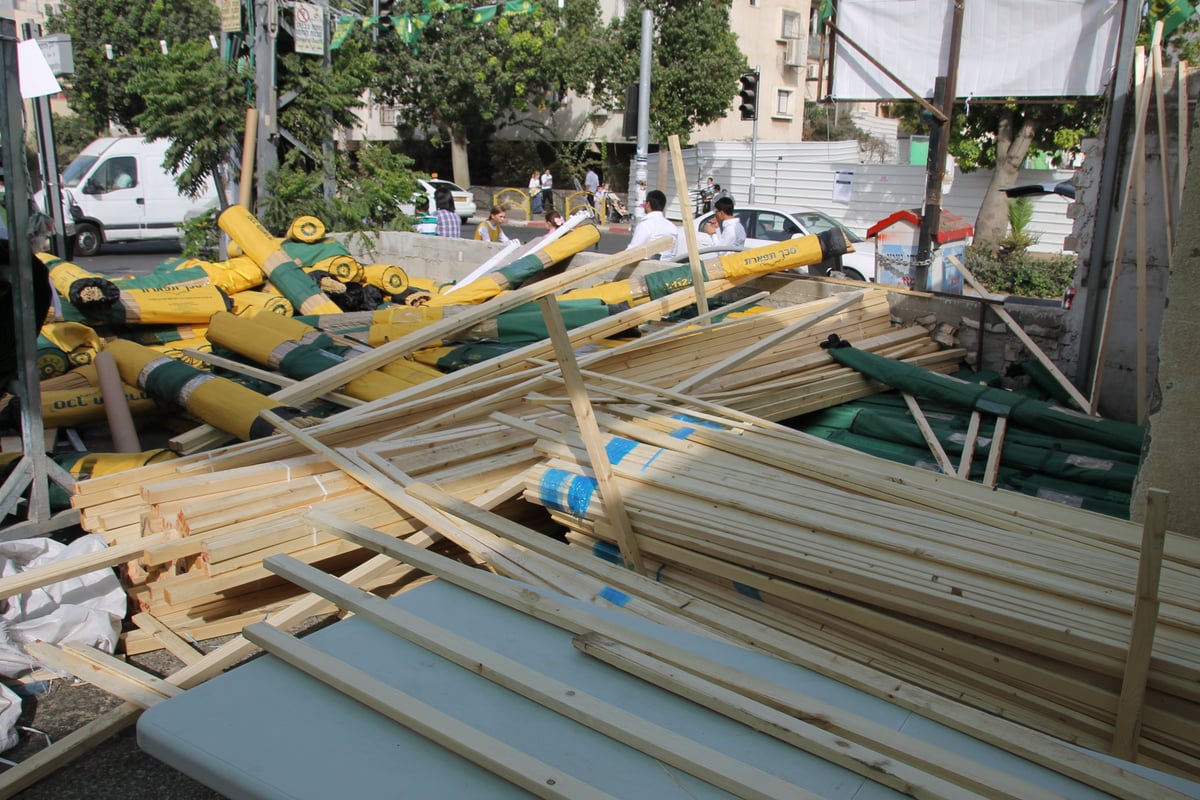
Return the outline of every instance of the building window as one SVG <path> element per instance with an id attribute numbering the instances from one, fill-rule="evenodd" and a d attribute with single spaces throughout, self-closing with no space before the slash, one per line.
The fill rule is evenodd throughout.
<path id="1" fill-rule="evenodd" d="M 756 8 L 761 6 L 761 0 L 749 0 L 750 7 Z"/>
<path id="2" fill-rule="evenodd" d="M 792 108 L 794 89 L 777 89 L 776 107 L 772 117 L 782 119 L 792 119 L 793 115 Z"/>
<path id="3" fill-rule="evenodd" d="M 806 22 L 799 13 L 793 11 L 783 10 L 782 15 L 781 38 L 786 39 L 795 39 L 804 38 L 806 31 Z"/>
<path id="4" fill-rule="evenodd" d="M 395 126 L 396 122 L 396 107 L 392 106 L 380 106 L 380 123 L 384 126 Z"/>

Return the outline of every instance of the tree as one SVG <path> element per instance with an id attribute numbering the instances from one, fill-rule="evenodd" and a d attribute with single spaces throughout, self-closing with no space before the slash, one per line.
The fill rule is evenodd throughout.
<path id="1" fill-rule="evenodd" d="M 725 116 L 738 89 L 740 76 L 749 69 L 746 57 L 738 47 L 737 37 L 730 28 L 730 0 L 646 0 L 645 4 L 628 4 L 624 17 L 614 21 L 612 27 L 616 41 L 616 53 L 639 54 L 642 31 L 642 9 L 649 8 L 654 18 L 649 129 L 660 144 L 674 133 L 686 145 L 694 128 L 711 123 Z M 624 107 L 624 87 L 638 79 L 640 66 L 637 57 L 617 58 L 617 75 L 600 85 L 594 100 L 603 107 L 612 110 Z"/>
<path id="2" fill-rule="evenodd" d="M 479 141 L 528 112 L 552 112 L 560 106 L 569 91 L 588 93 L 601 78 L 610 55 L 597 0 L 573 0 L 560 8 L 554 3 L 534 3 L 522 0 L 476 9 L 442 3 L 440 12 L 426 11 L 438 6 L 417 0 L 395 3 L 392 18 L 398 21 L 390 32 L 381 29 L 377 43 L 379 62 L 374 87 L 378 101 L 396 106 L 396 125 L 451 144 L 455 181 L 463 185 L 471 184 L 465 150 L 471 141 Z"/>
<path id="3" fill-rule="evenodd" d="M 222 207 L 229 205 L 220 166 L 240 144 L 247 104 L 243 82 L 233 66 L 224 61 L 206 39 L 182 43 L 157 60 L 150 70 L 145 63 L 128 87 L 141 97 L 145 109 L 133 119 L 145 138 L 171 140 L 164 165 L 175 177 L 180 190 L 194 197 L 201 193 L 208 179 L 215 179 Z"/>
<path id="4" fill-rule="evenodd" d="M 367 36 L 358 29 L 331 54 L 330 64 L 327 68 L 320 56 L 291 52 L 280 58 L 277 80 L 279 95 L 292 98 L 279 109 L 279 127 L 299 145 L 313 161 L 320 162 L 323 145 L 330 141 L 338 129 L 356 127 L 360 121 L 355 112 L 364 106 L 363 96 L 377 72 L 378 61 L 376 56 L 367 46 Z"/>
<path id="5" fill-rule="evenodd" d="M 145 110 L 143 98 L 132 87 L 134 77 L 140 70 L 153 68 L 162 58 L 160 40 L 167 43 L 168 51 L 187 42 L 202 40 L 207 46 L 208 36 L 218 31 L 218 7 L 210 0 L 173 0 L 169 4 L 157 0 L 64 0 L 58 7 L 58 13 L 49 16 L 46 26 L 49 32 L 68 33 L 73 39 L 75 72 L 65 83 L 64 89 L 72 110 L 86 119 L 97 134 L 113 123 L 132 129 L 137 116 Z M 107 50 L 111 45 L 112 59 L 108 59 Z"/>
<path id="6" fill-rule="evenodd" d="M 950 135 L 949 150 L 964 173 L 983 168 L 994 171 L 975 223 L 975 241 L 982 243 L 998 243 L 1005 235 L 1009 225 L 1007 198 L 1001 190 L 1016 183 L 1021 166 L 1032 149 L 1053 150 L 1076 150 L 1085 137 L 1093 135 L 1098 131 L 1104 108 L 1103 98 L 1061 98 L 1054 101 L 1022 102 L 1016 99 L 1000 103 L 972 102 L 969 114 L 965 105 L 956 105 L 949 126 Z M 927 130 L 916 102 L 893 105 L 894 115 L 900 117 L 902 129 L 912 132 Z"/>

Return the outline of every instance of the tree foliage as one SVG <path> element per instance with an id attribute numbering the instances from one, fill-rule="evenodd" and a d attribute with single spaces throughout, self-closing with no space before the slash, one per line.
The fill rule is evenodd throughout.
<path id="1" fill-rule="evenodd" d="M 196 40 L 178 45 L 151 67 L 144 62 L 128 87 L 141 96 L 145 109 L 132 120 L 147 139 L 170 139 L 164 166 L 175 176 L 180 190 L 194 197 L 202 193 L 207 182 L 217 174 L 220 166 L 240 144 L 247 106 L 242 80 L 233 67 L 222 59 L 206 40 Z"/>
<path id="2" fill-rule="evenodd" d="M 574 0 L 560 9 L 552 2 L 532 4 L 528 13 L 501 15 L 480 24 L 472 24 L 471 9 L 449 9 L 433 15 L 410 45 L 394 34 L 380 35 L 377 44 L 379 62 L 373 87 L 380 102 L 395 105 L 397 126 L 427 133 L 434 141 L 479 141 L 528 112 L 554 112 L 570 91 L 589 93 L 608 58 L 605 34 L 596 0 Z M 426 9 L 422 0 L 408 0 L 394 5 L 393 14 L 420 14 Z"/>
<path id="3" fill-rule="evenodd" d="M 976 241 L 999 243 L 1008 229 L 1008 213 L 1005 195 L 999 189 L 1015 184 L 1020 169 L 1031 150 L 1077 150 L 1085 137 L 1095 135 L 1103 118 L 1104 102 L 1102 98 L 1063 98 L 1052 102 L 1023 102 L 1016 100 L 996 103 L 974 102 L 970 104 L 956 104 L 948 128 L 950 132 L 949 151 L 962 171 L 969 172 L 978 169 L 993 169 L 993 175 L 975 224 Z M 893 106 L 893 115 L 901 119 L 901 130 L 924 133 L 929 130 L 916 103 L 901 103 Z"/>
<path id="4" fill-rule="evenodd" d="M 280 95 L 293 98 L 279 110 L 279 125 L 305 149 L 310 158 L 318 159 L 324 143 L 332 138 L 336 130 L 355 127 L 359 122 L 355 112 L 364 106 L 362 98 L 377 71 L 378 58 L 367 46 L 367 36 L 358 29 L 331 56 L 330 66 L 326 67 L 321 56 L 292 53 L 280 57 L 277 80 Z"/>
<path id="5" fill-rule="evenodd" d="M 157 0 L 65 0 L 58 4 L 58 13 L 49 16 L 46 26 L 49 32 L 70 34 L 73 43 L 75 72 L 65 83 L 64 89 L 72 110 L 85 118 L 95 132 L 102 132 L 111 122 L 132 129 L 137 116 L 145 110 L 144 98 L 132 87 L 136 73 L 161 65 L 163 58 L 159 43 L 166 40 L 169 50 L 195 40 L 207 41 L 218 29 L 218 8 L 211 0 L 174 0 L 168 3 Z M 108 60 L 106 46 L 112 46 L 113 58 Z"/>
<path id="6" fill-rule="evenodd" d="M 730 28 L 730 0 L 646 0 L 645 4 L 628 4 L 624 17 L 614 21 L 612 27 L 617 42 L 615 52 L 624 56 L 615 59 L 615 77 L 601 85 L 593 100 L 609 110 L 624 107 L 624 86 L 638 80 L 641 43 L 643 7 L 653 13 L 654 25 L 649 129 L 658 142 L 665 142 L 670 135 L 678 135 L 682 145 L 687 143 L 694 128 L 714 122 L 729 113 L 732 101 L 738 92 L 740 75 L 749 69 L 746 57 L 739 49 L 737 37 Z"/>

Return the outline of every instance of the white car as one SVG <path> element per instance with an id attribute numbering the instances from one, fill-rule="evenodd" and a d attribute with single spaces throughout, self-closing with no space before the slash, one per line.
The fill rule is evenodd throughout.
<path id="1" fill-rule="evenodd" d="M 833 228 L 842 229 L 855 251 L 808 268 L 808 274 L 819 274 L 864 281 L 875 281 L 876 276 L 874 243 L 865 239 L 825 213 L 810 209 L 783 210 L 769 207 L 749 206 L 737 206 L 734 213 L 741 221 L 747 233 L 745 248 L 759 247 L 799 236 L 820 233 Z M 714 212 L 709 212 L 696 218 L 697 231 L 701 231 Z"/>
<path id="2" fill-rule="evenodd" d="M 465 225 L 476 213 L 477 209 L 473 194 L 452 182 L 436 178 L 418 179 L 418 188 L 417 195 L 423 195 L 429 199 L 431 212 L 435 210 L 434 196 L 437 188 L 444 187 L 450 189 L 454 198 L 456 211 Z M 416 196 L 410 202 L 400 204 L 401 211 L 410 216 L 414 216 Z"/>

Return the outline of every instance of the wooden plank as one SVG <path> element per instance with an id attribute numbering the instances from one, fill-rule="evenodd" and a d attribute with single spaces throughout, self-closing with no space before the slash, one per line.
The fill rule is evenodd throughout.
<path id="1" fill-rule="evenodd" d="M 698 372 L 673 387 L 678 392 L 687 392 L 703 385 L 715 376 L 725 372 L 737 365 L 743 364 L 753 357 L 770 349 L 780 342 L 784 341 L 852 305 L 862 300 L 866 293 L 861 291 L 841 295 L 829 306 L 806 316 L 773 335 L 765 337 L 708 368 Z"/>
<path id="2" fill-rule="evenodd" d="M 1188 65 L 1186 61 L 1180 60 L 1177 66 L 1177 158 L 1178 162 L 1176 184 L 1178 194 L 1177 199 L 1177 207 L 1182 211 L 1185 194 L 1189 152 L 1189 145 L 1188 141 L 1190 132 L 1189 117 L 1189 96 L 1187 83 Z"/>
<path id="3" fill-rule="evenodd" d="M 681 223 L 687 248 L 688 260 L 691 272 L 692 285 L 695 295 L 697 309 L 704 320 L 701 324 L 705 326 L 709 324 L 706 316 L 709 310 L 708 299 L 705 290 L 704 271 L 700 258 L 696 232 L 689 203 L 682 200 L 679 204 L 681 215 Z M 679 138 L 678 134 L 670 134 L 668 138 L 669 151 L 676 187 L 686 187 L 689 182 L 683 162 Z"/>
<path id="4" fill-rule="evenodd" d="M 916 398 L 905 391 L 902 396 L 927 445 L 934 456 L 942 472 L 949 475 L 957 475 L 958 473 L 941 443 L 937 438 L 930 425 Z"/>
<path id="5" fill-rule="evenodd" d="M 1146 511 L 1143 529 L 1143 545 L 1139 563 L 1136 595 L 1131 623 L 1128 652 L 1114 731 L 1112 753 L 1118 757 L 1131 761 L 1137 754 L 1147 680 L 1154 643 L 1159 610 L 1158 588 L 1161 572 L 1166 528 L 1169 493 L 1163 490 L 1149 488 L 1146 495 Z"/>
<path id="6" fill-rule="evenodd" d="M 645 652 L 595 632 L 573 638 L 577 649 L 640 678 L 862 776 L 913 797 L 964 800 L 968 798 L 993 798 L 997 800 L 1026 800 L 1060 798 L 1055 793 L 904 734 L 803 693 L 792 691 L 749 674 L 670 647 L 673 658 Z"/>
<path id="7" fill-rule="evenodd" d="M 38 566 L 0 579 L 0 598 L 10 597 L 95 571 L 119 565 L 139 556 L 147 543 L 161 542 L 166 534 L 156 534 L 151 536 Z"/>
<path id="8" fill-rule="evenodd" d="M 1099 333 L 1091 386 L 1089 413 L 1095 414 L 1099 404 L 1100 390 L 1104 370 L 1108 328 L 1117 300 L 1117 280 L 1124 255 L 1127 217 L 1133 194 L 1133 173 L 1136 168 L 1135 159 L 1131 158 L 1123 185 L 1120 207 L 1117 218 L 1117 232 L 1107 290 L 1107 295 Z M 1139 85 L 1135 79 L 1136 100 L 1133 125 L 1133 137 L 1130 153 L 1142 152 L 1146 129 L 1146 119 L 1150 102 L 1152 87 L 1143 81 Z M 1161 46 L 1163 24 L 1161 20 L 1156 20 L 1153 25 L 1150 47 Z M 1136 73 L 1139 66 L 1144 69 L 1146 49 L 1140 45 L 1135 48 L 1134 64 Z"/>
<path id="9" fill-rule="evenodd" d="M 958 478 L 969 479 L 974 452 L 977 445 L 979 430 L 981 422 L 981 412 L 977 410 L 972 410 L 957 472 Z"/>
<path id="10" fill-rule="evenodd" d="M 989 308 L 1003 321 L 1008 328 L 1022 343 L 1030 353 L 1049 373 L 1080 409 L 1090 414 L 1095 413 L 1089 400 L 1083 396 L 1039 346 L 1028 335 L 1008 311 L 1001 306 L 989 304 Z M 951 254 L 946 257 L 958 268 L 967 282 L 984 298 L 991 295 L 957 256 Z"/>
<path id="11" fill-rule="evenodd" d="M 268 625 L 256 624 L 245 627 L 244 634 L 247 639 L 283 661 L 358 702 L 539 797 L 554 800 L 605 800 L 611 796 L 467 724 L 339 659 L 335 658 Z"/>
<path id="12" fill-rule="evenodd" d="M 202 658 L 203 653 L 152 614 L 145 612 L 140 612 L 132 616 L 132 622 L 141 629 L 147 631 L 166 649 L 186 665 L 194 664 Z"/>
<path id="13" fill-rule="evenodd" d="M 320 594 L 361 618 L 573 720 L 746 800 L 817 800 L 817 796 L 799 786 L 644 719 L 426 621 L 380 599 L 357 592 L 336 579 L 305 566 L 287 556 L 275 556 L 266 561 L 273 571 L 310 591 Z"/>
<path id="14" fill-rule="evenodd" d="M 1148 301 L 1147 278 L 1147 222 L 1146 159 L 1145 136 L 1135 139 L 1135 148 L 1130 155 L 1133 169 L 1133 182 L 1135 231 L 1134 244 L 1135 266 L 1136 349 L 1135 366 L 1136 424 L 1145 424 L 1148 399 L 1148 344 L 1147 337 Z M 1135 62 L 1135 89 L 1147 83 L 1146 66 L 1140 59 Z M 1167 143 L 1165 137 L 1160 137 L 1160 143 L 1162 168 L 1165 176 Z M 1161 42 L 1156 39 L 1151 49 L 1151 59 L 1157 51 L 1161 62 Z M 1170 264 L 1170 232 L 1168 227 L 1168 254 L 1167 263 Z M 1160 115 L 1159 123 L 1161 134 L 1165 121 Z M 1166 204 L 1168 221 L 1170 205 L 1169 197 Z M 1155 87 L 1161 94 L 1161 87 L 1155 82 Z"/>
<path id="15" fill-rule="evenodd" d="M 94 649 L 71 644 L 61 647 L 44 641 L 36 641 L 25 645 L 26 652 L 49 667 L 69 673 L 130 703 L 147 708 L 180 693 L 181 689 L 134 666 Z"/>
<path id="16" fill-rule="evenodd" d="M 126 702 L 102 715 L 0 774 L 0 800 L 7 800 L 88 752 L 94 747 L 136 722 L 143 708 L 135 704 Z"/>
<path id="17" fill-rule="evenodd" d="M 1007 427 L 1007 417 L 999 416 L 996 420 L 992 436 L 989 445 L 988 454 L 983 481 L 984 485 L 990 488 L 994 488 L 997 481 L 1005 435 Z"/>
<path id="18" fill-rule="evenodd" d="M 640 573 L 644 571 L 637 541 L 624 509 L 624 502 L 619 488 L 612 478 L 612 465 L 596 424 L 594 414 L 583 382 L 557 301 L 553 297 L 539 300 L 548 331 L 557 353 L 559 368 L 566 386 L 573 411 L 587 450 L 591 468 L 597 481 L 602 501 L 613 525 L 622 557 L 627 566 Z"/>
<path id="19" fill-rule="evenodd" d="M 1154 85 L 1158 126 L 1159 158 L 1161 170 L 1164 230 L 1167 246 L 1167 264 L 1173 264 L 1173 254 L 1175 243 L 1175 215 L 1173 211 L 1173 197 L 1168 155 L 1169 149 L 1168 119 L 1166 105 L 1166 87 L 1164 79 L 1162 40 L 1160 40 L 1150 51 L 1152 81 Z M 1182 152 L 1183 144 L 1182 139 L 1178 144 Z M 1144 171 L 1146 165 L 1142 164 L 1140 168 Z"/>

